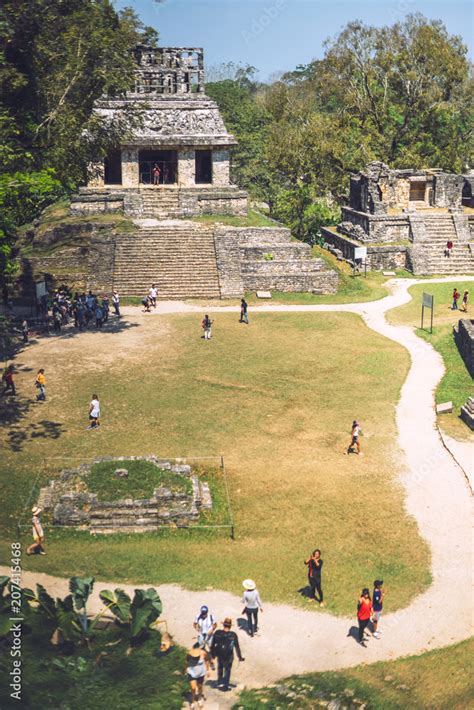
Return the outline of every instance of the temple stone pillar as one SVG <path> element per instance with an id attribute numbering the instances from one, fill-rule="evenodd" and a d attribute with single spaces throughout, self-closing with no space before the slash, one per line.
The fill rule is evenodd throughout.
<path id="1" fill-rule="evenodd" d="M 222 149 L 220 150 L 213 150 L 212 156 L 213 162 L 212 169 L 213 181 L 213 185 L 219 186 L 230 185 L 230 157 L 228 149 Z"/>
<path id="2" fill-rule="evenodd" d="M 178 151 L 178 185 L 182 187 L 195 186 L 195 150 L 186 149 Z"/>
<path id="3" fill-rule="evenodd" d="M 139 186 L 139 169 L 138 148 L 126 148 L 122 150 L 121 162 L 122 164 L 122 183 L 123 187 L 129 187 L 134 188 Z"/>
<path id="4" fill-rule="evenodd" d="M 104 163 L 98 163 L 96 164 L 91 164 L 89 167 L 91 178 L 90 176 L 87 182 L 87 186 L 93 188 L 99 188 L 104 187 Z"/>

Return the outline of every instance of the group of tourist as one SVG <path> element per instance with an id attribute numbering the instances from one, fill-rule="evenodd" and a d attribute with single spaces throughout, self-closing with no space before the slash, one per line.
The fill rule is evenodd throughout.
<path id="1" fill-rule="evenodd" d="M 110 298 L 106 293 L 101 296 L 94 294 L 91 289 L 87 294 L 77 292 L 73 295 L 65 289 L 55 290 L 52 296 L 43 295 L 38 303 L 37 312 L 38 316 L 44 320 L 48 328 L 52 322 L 54 332 L 60 334 L 63 326 L 67 326 L 72 320 L 75 327 L 82 331 L 91 326 L 99 329 L 108 321 L 110 309 Z M 112 297 L 112 304 L 116 316 L 120 316 L 120 296 L 115 290 Z M 28 324 L 25 318 L 20 326 L 24 342 L 28 342 Z"/>
<path id="2" fill-rule="evenodd" d="M 452 304 L 451 309 L 454 310 L 462 310 L 463 312 L 467 312 L 467 308 L 469 296 L 469 291 L 465 289 L 463 296 L 460 309 L 458 307 L 458 302 L 461 297 L 461 295 L 455 287 L 452 295 Z"/>
<path id="3" fill-rule="evenodd" d="M 215 669 L 214 661 L 217 660 L 217 677 L 216 686 L 224 692 L 229 691 L 232 667 L 235 655 L 240 661 L 244 661 L 241 651 L 238 636 L 232 629 L 232 618 L 226 617 L 222 623 L 222 629 L 217 629 L 217 624 L 214 617 L 209 611 L 208 606 L 203 605 L 194 621 L 193 627 L 198 632 L 197 641 L 188 651 L 186 659 L 186 672 L 190 684 L 192 699 L 191 708 L 202 707 L 204 699 L 203 692 L 203 684 L 210 671 Z M 247 629 L 249 637 L 254 637 L 258 630 L 258 611 L 264 612 L 259 593 L 253 580 L 247 579 L 243 581 L 244 591 L 242 597 L 244 608 L 242 613 L 247 616 Z"/>

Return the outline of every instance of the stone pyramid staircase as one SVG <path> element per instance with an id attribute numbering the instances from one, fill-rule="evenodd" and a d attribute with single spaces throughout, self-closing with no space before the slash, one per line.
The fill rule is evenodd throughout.
<path id="1" fill-rule="evenodd" d="M 141 216 L 144 218 L 156 218 L 160 219 L 171 218 L 180 216 L 179 203 L 179 192 L 177 188 L 173 187 L 153 186 L 154 187 L 141 188 L 139 192 L 142 202 L 142 211 Z"/>
<path id="2" fill-rule="evenodd" d="M 455 227 L 452 215 L 448 214 L 433 214 L 424 216 L 425 237 L 423 241 L 423 247 L 426 251 L 425 258 L 427 268 L 422 270 L 427 274 L 460 274 L 474 271 L 474 257 L 468 243 L 460 242 Z M 449 258 L 444 255 L 445 248 L 449 239 L 453 242 L 453 249 Z"/>
<path id="3" fill-rule="evenodd" d="M 154 226 L 142 226 L 137 232 L 117 235 L 115 251 L 113 286 L 122 296 L 145 296 L 153 282 L 157 285 L 159 298 L 168 299 L 195 298 L 220 298 L 220 291 L 213 231 L 214 227 L 180 220 L 166 220 Z"/>

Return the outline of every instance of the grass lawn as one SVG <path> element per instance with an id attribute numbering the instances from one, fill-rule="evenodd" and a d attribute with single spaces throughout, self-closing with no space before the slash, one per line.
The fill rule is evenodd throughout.
<path id="1" fill-rule="evenodd" d="M 242 579 L 254 576 L 264 599 L 308 605 L 297 591 L 306 585 L 306 569 L 303 562 L 309 551 L 320 546 L 325 560 L 324 587 L 330 613 L 352 614 L 356 593 L 380 575 L 389 584 L 388 610 L 403 606 L 429 585 L 429 552 L 412 519 L 406 516 L 403 491 L 396 478 L 399 462 L 394 423 L 395 406 L 408 369 L 408 355 L 402 347 L 370 331 L 355 314 L 254 314 L 250 327 L 238 323 L 236 314 L 216 315 L 213 340 L 201 340 L 200 318 L 189 314 L 167 316 L 139 315 L 122 319 L 118 332 L 95 332 L 45 339 L 18 355 L 18 403 L 0 411 L 11 425 L 5 433 L 1 468 L 3 500 L 1 560 L 8 561 L 8 547 L 19 513 L 35 499 L 28 496 L 34 480 L 41 486 L 64 467 L 101 456 L 156 455 L 166 458 L 224 455 L 236 526 L 236 539 L 203 531 L 174 531 L 156 534 L 104 537 L 47 530 L 48 556 L 24 559 L 25 567 L 65 576 L 91 574 L 98 579 L 152 584 L 176 582 L 193 589 L 210 587 L 240 592 Z M 363 422 L 365 457 L 344 456 L 353 417 Z M 90 393 L 98 391 L 101 400 L 102 426 L 97 432 L 85 431 Z M 45 403 L 29 403 L 34 394 L 33 375 L 41 365 L 47 372 L 47 399 Z M 28 543 L 29 526 L 22 539 Z"/>
<path id="2" fill-rule="evenodd" d="M 99 501 L 112 501 L 127 498 L 137 499 L 150 497 L 153 493 L 154 489 L 163 486 L 175 491 L 180 491 L 190 494 L 192 490 L 190 479 L 165 470 L 159 469 L 153 463 L 145 461 L 109 461 L 95 464 L 91 467 L 90 474 L 84 478 L 89 491 L 97 493 Z M 129 475 L 125 478 L 114 477 L 114 471 L 118 468 L 127 468 Z"/>
<path id="3" fill-rule="evenodd" d="M 240 227 L 273 227 L 278 226 L 282 227 L 285 226 L 277 223 L 260 212 L 250 209 L 249 210 L 247 216 L 224 215 L 212 214 L 193 217 L 192 220 L 201 223 L 210 224 L 214 224 L 218 223 L 231 226 Z"/>
<path id="4" fill-rule="evenodd" d="M 47 708 L 101 710 L 108 708 L 127 710 L 138 705 L 142 708 L 152 710 L 181 710 L 188 687 L 184 673 L 185 650 L 174 646 L 167 654 L 160 654 L 160 634 L 154 630 L 146 642 L 127 656 L 128 641 L 115 625 L 95 633 L 90 649 L 86 647 L 77 647 L 73 655 L 64 656 L 48 642 L 55 627 L 50 627 L 48 635 L 36 620 L 32 625 L 31 633 L 24 633 L 22 639 L 22 701 L 9 698 L 7 682 L 0 684 L 0 707 L 5 710 L 20 706 L 32 710 Z M 6 679 L 12 667 L 10 655 L 4 654 L 0 656 L 0 674 Z"/>
<path id="5" fill-rule="evenodd" d="M 292 677 L 272 688 L 243 692 L 233 709 L 242 708 L 246 710 L 274 710 L 292 707 L 301 710 L 309 710 L 319 706 L 318 700 L 329 702 L 337 698 L 347 708 L 355 708 L 359 706 L 354 700 L 362 701 L 368 710 L 397 710 L 401 708 L 412 710 L 467 710 L 473 707 L 474 639 L 425 654 L 392 661 L 360 666 L 340 672 L 318 673 Z"/>
<path id="6" fill-rule="evenodd" d="M 472 282 L 464 282 L 454 281 L 449 283 L 412 286 L 410 290 L 413 299 L 408 305 L 389 311 L 388 318 L 393 324 L 402 324 L 415 326 L 417 334 L 431 344 L 442 355 L 446 368 L 446 372 L 437 389 L 435 397 L 437 403 L 452 401 L 454 406 L 453 413 L 441 415 L 438 420 L 447 433 L 459 438 L 474 438 L 466 424 L 459 417 L 460 408 L 474 392 L 472 379 L 459 353 L 453 337 L 452 328 L 462 318 L 472 318 L 472 305 L 467 314 L 460 311 L 452 311 L 450 307 L 453 288 L 457 287 L 461 294 L 466 290 L 473 291 Z M 422 295 L 424 291 L 434 295 L 434 321 L 433 333 L 429 334 L 429 310 L 425 309 L 425 325 L 422 331 L 420 319 Z"/>

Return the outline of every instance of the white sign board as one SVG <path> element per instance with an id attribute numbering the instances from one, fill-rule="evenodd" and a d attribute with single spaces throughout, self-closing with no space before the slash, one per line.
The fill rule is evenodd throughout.
<path id="1" fill-rule="evenodd" d="M 38 282 L 35 284 L 36 288 L 36 297 L 38 301 L 40 300 L 42 296 L 47 295 L 47 291 L 46 284 L 43 280 L 43 282 Z"/>
<path id="2" fill-rule="evenodd" d="M 363 260 L 367 258 L 367 247 L 356 247 L 354 250 L 354 259 L 357 260 Z"/>

